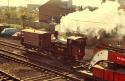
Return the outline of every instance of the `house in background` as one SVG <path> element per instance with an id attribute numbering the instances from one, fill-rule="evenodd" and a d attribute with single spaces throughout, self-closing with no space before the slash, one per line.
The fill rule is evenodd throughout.
<path id="1" fill-rule="evenodd" d="M 48 23 L 52 20 L 50 19 L 55 19 L 56 24 L 57 23 L 61 23 L 60 22 L 61 17 L 69 13 L 71 13 L 75 11 L 75 7 L 74 9 L 72 5 L 72 0 L 51 0 L 49 1 L 45 4 L 40 7 L 39 8 L 39 20 L 40 22 L 44 22 Z"/>

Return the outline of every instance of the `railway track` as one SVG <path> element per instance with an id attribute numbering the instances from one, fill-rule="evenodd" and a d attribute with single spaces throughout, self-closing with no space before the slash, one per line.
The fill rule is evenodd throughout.
<path id="1" fill-rule="evenodd" d="M 42 67 L 28 63 L 29 62 L 25 62 L 21 60 L 20 60 L 10 57 L 4 55 L 0 55 L 1 57 L 7 59 L 11 61 L 13 61 L 17 63 L 19 63 L 32 68 L 32 69 L 36 70 L 40 72 L 40 74 L 36 76 L 29 77 L 23 78 L 26 76 L 22 76 L 26 74 L 20 75 L 20 77 L 18 77 L 14 78 L 14 81 L 21 81 L 19 80 L 24 81 L 45 81 L 43 80 L 48 81 L 52 81 L 56 80 L 59 81 L 57 80 L 62 79 L 64 81 L 79 81 L 70 77 L 67 77 L 65 74 L 65 76 L 58 73 L 54 71 L 44 67 Z M 6 79 L 7 79 L 7 75 L 6 77 L 3 78 Z M 8 81 L 10 80 L 6 80 L 4 81 Z M 15 79 L 18 78 L 20 79 Z M 20 72 L 19 74 L 21 74 Z M 10 73 L 9 75 L 11 75 Z"/>
<path id="2" fill-rule="evenodd" d="M 26 64 L 27 66 L 38 70 L 42 72 L 43 74 L 36 77 L 33 77 L 25 79 L 27 81 L 35 81 L 33 80 L 38 81 L 45 81 L 43 80 L 50 81 L 59 81 L 59 78 L 61 81 L 61 79 L 65 81 L 80 81 L 80 79 L 76 78 L 77 77 L 71 76 L 71 74 L 67 72 L 66 72 L 61 68 L 60 68 L 57 70 L 54 69 L 53 68 L 56 68 L 54 67 L 52 68 L 53 67 L 52 66 L 45 64 L 49 67 L 50 66 L 52 69 L 51 69 L 46 67 L 37 65 L 30 62 L 28 60 L 32 58 L 27 58 L 24 56 L 18 55 L 14 53 L 7 51 L 1 49 L 2 53 L 3 52 L 0 56 L 6 58 L 10 60 L 12 60 L 16 62 L 23 63 L 21 64 Z M 59 70 L 60 69 L 64 71 L 63 73 L 60 71 Z M 25 58 L 25 60 L 23 59 L 21 58 Z M 37 79 L 39 80 L 36 80 Z"/>
<path id="3" fill-rule="evenodd" d="M 33 77 L 30 77 L 23 80 L 26 81 L 41 81 L 45 80 L 48 81 L 52 81 L 57 80 L 58 81 L 58 79 L 63 79 L 65 81 L 80 81 L 80 80 L 74 77 L 68 75 L 71 75 L 69 74 L 64 74 L 49 68 L 42 66 L 41 66 L 31 63 L 30 62 L 19 59 L 14 58 L 10 56 L 8 56 L 4 54 L 0 54 L 0 57 L 2 57 L 11 61 L 13 61 L 17 63 L 25 65 L 34 69 L 42 73 L 41 75 Z"/>
<path id="4" fill-rule="evenodd" d="M 39 63 L 47 67 L 49 67 L 54 69 L 58 71 L 61 71 L 65 73 L 67 73 L 72 70 L 67 69 L 64 67 L 63 66 L 57 66 L 58 65 L 50 64 L 50 63 L 49 64 L 48 63 L 47 64 L 45 62 L 40 61 L 41 59 L 39 60 L 37 58 L 39 58 L 39 57 L 47 57 L 47 58 L 52 59 L 46 55 L 48 55 L 46 51 L 43 51 L 43 52 L 37 53 L 37 52 L 34 52 L 34 53 L 33 52 L 29 52 L 30 56 L 35 57 L 34 55 L 36 55 L 37 56 L 38 55 L 38 57 L 35 58 L 31 58 L 31 57 L 21 54 L 18 53 L 18 54 L 17 53 L 15 55 L 16 55 L 20 57 L 20 56 L 27 59 L 30 59 L 31 60 L 37 61 Z M 5 42 L 5 41 L 0 40 L 0 44 L 4 45 L 4 46 L 11 47 L 11 48 L 14 48 L 18 50 L 24 51 L 24 52 L 27 51 L 27 50 L 24 49 L 23 46 L 20 45 L 17 45 L 18 44 L 10 43 L 10 42 Z M 10 50 L 10 52 L 13 52 Z M 4 50 L 4 49 L 1 49 Z M 33 56 L 32 56 L 33 55 Z M 64 68 L 65 68 L 65 69 Z"/>
<path id="5" fill-rule="evenodd" d="M 48 73 L 45 73 L 45 75 L 43 74 L 42 76 L 41 75 L 36 77 L 29 78 L 25 79 L 26 81 L 28 80 L 28 81 L 34 81 L 35 80 L 35 81 L 84 81 L 84 79 L 86 79 L 86 77 L 90 79 L 89 81 L 104 81 L 104 80 L 100 80 L 100 78 L 97 78 L 97 77 L 95 78 L 95 77 L 93 77 L 93 76 L 89 75 L 89 73 L 82 73 L 78 71 L 73 71 L 68 69 L 64 69 L 64 67 L 58 66 L 52 64 L 49 64 L 48 63 L 47 64 L 43 62 L 38 61 L 38 59 L 34 58 L 27 57 L 23 55 L 15 54 L 11 52 L 5 51 L 5 50 L 2 50 L 2 51 L 8 52 L 9 53 L 8 55 L 10 55 L 10 56 L 14 56 L 14 57 L 16 56 L 16 59 L 17 57 L 20 57 L 20 59 L 24 61 L 25 60 L 27 62 L 30 59 L 30 60 L 33 60 L 36 61 L 37 63 L 39 63 L 39 64 L 37 64 L 35 63 L 36 66 L 38 66 L 38 67 L 43 67 L 43 68 L 46 68 L 47 67 L 47 71 L 49 69 L 50 71 L 49 72 L 51 72 L 51 69 L 54 73 L 57 73 L 58 75 L 56 75 L 56 77 L 53 77 L 53 75 L 52 76 L 53 78 L 47 78 L 47 77 L 45 78 L 45 76 L 51 76 L 51 75 L 48 75 Z M 18 50 L 21 50 L 21 51 L 28 51 L 23 48 L 21 45 L 17 45 L 18 44 L 10 43 L 10 42 L 8 42 L 7 43 L 4 41 L 4 42 L 1 41 L 0 44 L 8 46 L 8 47 L 12 47 L 12 48 L 18 49 Z M 45 52 L 40 52 L 40 54 L 39 54 L 35 52 L 35 55 L 46 56 L 48 52 L 45 51 Z M 44 80 L 43 79 L 41 80 L 41 77 L 44 77 Z M 12 53 L 11 55 L 9 54 Z M 39 64 L 41 64 L 40 66 Z M 28 66 L 30 66 L 29 64 Z M 40 72 L 41 70 L 39 70 Z M 37 78 L 38 80 L 36 80 Z M 12 60 L 10 59 L 10 60 Z M 62 76 L 60 77 L 60 76 Z M 1 50 L 1 49 L 0 49 Z M 48 57 L 47 58 L 48 58 Z M 25 58 L 25 59 L 24 58 Z M 32 64 L 32 63 L 31 63 Z M 34 65 L 34 64 L 33 65 Z M 32 66 L 31 66 L 32 67 Z M 45 67 L 44 67 L 45 66 Z M 40 68 L 39 68 L 40 69 Z M 52 73 L 53 74 L 53 73 Z M 47 75 L 46 75 L 47 74 Z"/>
<path id="6" fill-rule="evenodd" d="M 5 73 L 6 72 L 0 71 L 0 81 L 20 81 L 20 80 L 10 75 Z"/>
<path id="7" fill-rule="evenodd" d="M 0 42 L 12 45 L 19 47 L 22 47 L 22 45 L 16 44 L 11 42 L 5 41 L 5 38 L 4 40 L 0 39 Z"/>

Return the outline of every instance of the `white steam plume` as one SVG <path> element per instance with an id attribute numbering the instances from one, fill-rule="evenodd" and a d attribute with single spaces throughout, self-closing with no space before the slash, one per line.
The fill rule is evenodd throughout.
<path id="1" fill-rule="evenodd" d="M 119 5 L 120 6 L 117 1 L 107 1 L 104 3 L 102 5 L 100 1 L 100 5 L 101 4 L 98 9 L 92 12 L 87 9 L 82 11 L 77 11 L 73 13 L 68 14 L 67 16 L 63 16 L 61 19 L 61 24 L 56 27 L 59 32 L 64 32 L 62 33 L 71 32 L 79 31 L 79 33 L 88 35 L 89 36 L 95 37 L 96 35 L 99 39 L 100 35 L 100 30 L 104 30 L 107 33 L 112 33 L 112 32 L 117 26 L 118 32 L 118 34 L 120 34 L 124 36 L 125 36 L 125 31 L 124 33 L 125 27 L 125 12 L 122 10 L 118 10 Z"/>

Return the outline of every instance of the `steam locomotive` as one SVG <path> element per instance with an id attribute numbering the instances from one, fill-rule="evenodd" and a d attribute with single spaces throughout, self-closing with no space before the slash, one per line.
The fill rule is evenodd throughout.
<path id="1" fill-rule="evenodd" d="M 25 29 L 23 30 L 22 31 L 22 38 L 21 42 L 23 46 L 24 44 L 25 48 L 30 49 L 37 49 L 37 51 L 41 51 L 45 50 L 50 52 L 54 55 L 52 56 L 56 56 L 56 57 L 64 60 L 65 59 L 76 60 L 80 60 L 84 57 L 85 53 L 85 52 L 84 48 L 85 50 L 86 38 L 84 37 L 78 37 L 72 36 L 67 38 L 69 39 L 65 40 L 59 40 L 55 34 L 55 39 L 53 39 L 54 37 L 53 38 L 51 37 L 52 35 L 51 33 L 46 31 L 42 31 L 31 29 Z"/>
<path id="2" fill-rule="evenodd" d="M 104 44 L 100 44 L 95 47 L 97 48 L 94 48 L 94 51 L 92 55 L 92 59 L 90 59 L 88 63 L 83 64 L 83 66 L 87 64 L 88 64 L 88 67 L 86 68 L 83 67 L 82 69 L 77 72 L 84 75 L 87 75 L 85 79 L 85 81 L 125 81 L 125 49 L 118 48 L 114 47 Z M 25 47 L 26 48 L 31 49 L 33 48 L 38 50 L 36 51 L 41 51 L 45 50 L 50 52 L 52 53 L 51 55 L 55 56 L 58 58 L 63 59 L 63 61 L 71 60 L 75 62 L 75 61 L 79 61 L 84 60 L 85 52 L 86 41 L 86 37 L 78 37 L 72 36 L 67 38 L 67 40 L 60 40 L 56 37 L 56 39 L 52 39 L 51 34 L 50 32 L 45 31 L 41 31 L 29 29 L 26 29 L 22 31 L 22 37 L 21 42 Z M 89 78 L 92 77 L 94 78 Z M 56 36 L 58 35 L 54 35 Z"/>

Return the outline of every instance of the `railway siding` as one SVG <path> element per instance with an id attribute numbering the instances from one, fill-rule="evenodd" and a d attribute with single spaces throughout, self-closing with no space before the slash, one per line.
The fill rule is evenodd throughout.
<path id="1" fill-rule="evenodd" d="M 6 72 L 10 72 L 10 74 L 15 75 L 13 74 L 13 73 L 18 74 L 20 75 L 16 75 L 14 76 L 21 78 L 19 79 L 24 79 L 22 80 L 26 79 L 27 80 L 25 81 L 30 80 L 32 81 L 36 79 L 40 79 L 37 81 L 41 80 L 44 81 L 42 80 L 46 80 L 50 81 L 48 80 L 52 81 L 51 80 L 53 81 L 59 79 L 63 79 L 65 81 L 75 81 L 73 80 L 78 81 L 80 80 L 77 78 L 71 77 L 73 76 L 68 76 L 68 74 L 65 74 L 51 69 L 43 66 L 39 66 L 28 61 L 30 59 L 28 59 L 23 56 L 16 55 L 13 53 L 4 49 L 1 49 L 1 53 L 0 56 L 10 60 L 16 62 L 17 62 L 17 64 L 15 63 L 10 63 L 10 65 L 8 61 L 8 63 L 5 63 L 5 66 L 13 68 L 12 67 L 14 66 L 15 67 L 19 66 L 21 64 L 25 65 L 26 66 L 28 67 L 26 67 L 25 66 L 26 70 L 22 69 L 24 70 L 19 70 L 22 68 L 21 66 L 20 69 L 14 69 L 14 71 L 12 70 L 11 68 L 11 71 L 13 71 L 12 74 L 9 69 L 8 71 L 7 69 Z M 36 73 L 36 76 L 33 75 L 34 76 L 28 76 L 26 77 L 25 75 L 26 73 L 30 73 L 26 71 L 31 71 L 31 73 L 26 75 L 31 75 L 31 74 Z M 21 74 L 17 73 L 21 71 Z M 25 77 L 21 77 L 19 76 L 23 76 L 21 75 L 25 76 Z M 24 57 L 25 59 L 25 60 L 23 59 Z M 15 72 L 14 72 L 15 70 L 17 71 Z M 23 69 L 24 67 L 23 65 Z M 28 68 L 30 69 L 28 69 L 26 68 Z M 29 68 L 33 68 L 31 69 Z M 34 79 L 32 80 L 30 79 Z M 22 73 L 23 72 L 25 73 Z"/>

